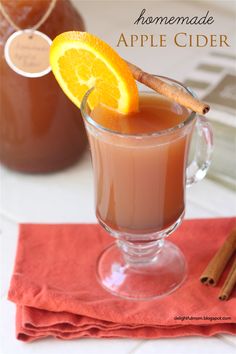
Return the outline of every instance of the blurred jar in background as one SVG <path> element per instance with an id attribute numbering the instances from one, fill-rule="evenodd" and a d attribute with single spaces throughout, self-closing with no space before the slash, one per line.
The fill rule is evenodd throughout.
<path id="1" fill-rule="evenodd" d="M 1 78 L 0 93 L 0 159 L 1 163 L 12 169 L 24 172 L 35 173 L 40 173 L 54 171 L 64 168 L 76 162 L 82 154 L 86 146 L 87 140 L 79 109 L 72 104 L 59 87 L 51 72 L 41 77 L 33 78 L 24 77 L 10 68 L 4 57 L 4 46 L 10 35 L 16 31 L 3 14 L 0 11 L 0 74 Z M 48 18 L 37 30 L 45 34 L 53 40 L 59 33 L 69 30 L 84 30 L 84 23 L 79 13 L 68 0 L 57 0 Z M 21 29 L 31 28 L 42 18 L 50 5 L 50 0 L 1 0 L 1 4 L 5 11 L 14 23 Z"/>

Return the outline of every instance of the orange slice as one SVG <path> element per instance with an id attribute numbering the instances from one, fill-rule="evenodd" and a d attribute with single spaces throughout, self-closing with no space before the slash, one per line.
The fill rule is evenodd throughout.
<path id="1" fill-rule="evenodd" d="M 59 84 L 65 93 L 76 106 L 80 107 L 81 102 L 84 95 L 91 87 L 95 88 L 90 95 L 88 101 L 89 105 L 92 109 L 98 104 L 102 104 L 123 114 L 126 114 L 138 111 L 138 92 L 136 84 L 131 72 L 125 61 L 107 44 L 93 35 L 86 32 L 80 32 L 72 31 L 63 33 L 56 37 L 51 45 L 50 54 L 50 62 L 52 70 Z"/>

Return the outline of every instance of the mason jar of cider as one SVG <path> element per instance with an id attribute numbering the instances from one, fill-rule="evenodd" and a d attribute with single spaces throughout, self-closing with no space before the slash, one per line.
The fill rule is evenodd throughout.
<path id="1" fill-rule="evenodd" d="M 69 0 L 1 0 L 0 13 L 0 74 L 1 78 L 0 93 L 0 163 L 14 170 L 31 173 L 43 173 L 62 169 L 76 162 L 81 156 L 86 146 L 87 140 L 79 109 L 71 103 L 59 87 L 51 71 L 46 73 L 39 77 L 28 77 L 17 72 L 8 63 L 6 59 L 5 46 L 8 38 L 18 31 L 32 29 L 32 37 L 35 29 L 52 40 L 60 33 L 69 30 L 84 30 L 84 23 L 82 18 Z M 38 22 L 39 28 L 34 27 Z M 53 8 L 50 1 L 54 1 Z"/>

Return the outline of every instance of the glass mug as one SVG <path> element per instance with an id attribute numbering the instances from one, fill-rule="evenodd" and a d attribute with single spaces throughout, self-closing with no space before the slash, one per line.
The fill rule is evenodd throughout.
<path id="1" fill-rule="evenodd" d="M 146 134 L 125 134 L 110 130 L 96 123 L 91 117 L 91 111 L 87 103 L 88 98 L 93 88 L 85 94 L 82 101 L 81 110 L 90 144 L 94 174 L 96 201 L 96 215 L 99 222 L 107 232 L 116 238 L 116 242 L 103 251 L 97 262 L 97 275 L 102 286 L 112 294 L 131 299 L 140 300 L 151 299 L 171 293 L 183 283 L 187 273 L 186 259 L 176 245 L 166 240 L 167 236 L 177 228 L 183 220 L 185 209 L 185 188 L 204 178 L 210 165 L 213 146 L 213 139 L 211 127 L 205 118 L 190 110 L 187 118 L 179 124 L 169 129 Z M 191 164 L 187 166 L 188 151 L 194 127 L 197 132 L 195 155 Z M 165 81 L 193 95 L 192 91 L 178 82 L 169 78 L 161 77 Z M 141 88 L 140 92 L 144 94 L 159 95 L 154 91 L 144 92 Z"/>

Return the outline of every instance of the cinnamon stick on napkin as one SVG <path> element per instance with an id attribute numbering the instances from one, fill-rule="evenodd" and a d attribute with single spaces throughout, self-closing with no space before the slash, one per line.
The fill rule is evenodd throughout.
<path id="1" fill-rule="evenodd" d="M 224 300 L 228 300 L 229 297 L 235 286 L 236 282 L 236 256 L 235 259 L 231 269 L 220 292 L 219 296 L 219 300 L 226 301 Z"/>
<path id="2" fill-rule="evenodd" d="M 234 229 L 229 235 L 225 242 L 224 243 L 221 247 L 216 253 L 208 265 L 203 272 L 200 278 L 201 282 L 204 284 L 214 286 L 216 285 L 219 279 L 225 268 L 225 267 L 229 260 L 232 256 L 235 251 L 236 247 L 236 229 Z"/>

